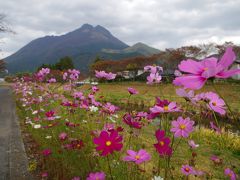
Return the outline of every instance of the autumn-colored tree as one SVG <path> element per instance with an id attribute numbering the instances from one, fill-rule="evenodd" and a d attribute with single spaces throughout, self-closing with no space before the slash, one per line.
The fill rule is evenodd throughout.
<path id="1" fill-rule="evenodd" d="M 2 72 L 6 69 L 5 64 L 6 63 L 2 60 L 0 60 L 0 72 Z"/>

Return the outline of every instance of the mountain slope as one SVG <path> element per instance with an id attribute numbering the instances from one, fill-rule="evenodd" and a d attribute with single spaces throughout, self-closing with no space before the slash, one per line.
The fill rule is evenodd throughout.
<path id="1" fill-rule="evenodd" d="M 44 63 L 49 64 L 57 62 L 61 57 L 68 56 L 72 57 L 74 62 L 79 69 L 85 71 L 87 70 L 88 66 L 94 59 L 97 53 L 104 49 L 108 49 L 121 50 L 128 47 L 128 45 L 119 40 L 111 34 L 108 30 L 101 26 L 94 27 L 88 24 L 84 24 L 81 28 L 75 30 L 64 35 L 58 36 L 48 36 L 36 39 L 32 41 L 28 44 L 12 55 L 5 59 L 7 63 L 7 67 L 10 73 L 25 71 L 33 71 L 39 66 Z"/>
<path id="2" fill-rule="evenodd" d="M 140 42 L 133 45 L 134 46 L 128 47 L 126 48 L 121 50 L 107 49 L 103 49 L 102 52 L 112 54 L 124 54 L 133 53 L 146 56 L 150 56 L 151 55 L 160 53 L 161 51 L 157 49 L 151 47 L 143 43 Z"/>

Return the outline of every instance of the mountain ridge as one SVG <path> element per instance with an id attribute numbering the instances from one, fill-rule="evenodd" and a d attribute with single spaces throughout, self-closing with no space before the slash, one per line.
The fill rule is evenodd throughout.
<path id="1" fill-rule="evenodd" d="M 45 64 L 52 64 L 57 62 L 61 58 L 65 56 L 70 56 L 73 60 L 75 67 L 83 71 L 88 71 L 88 66 L 93 62 L 97 55 L 99 55 L 105 59 L 109 59 L 118 60 L 122 58 L 138 56 L 144 56 L 148 53 L 141 53 L 139 49 L 135 47 L 131 49 L 131 47 L 114 36 L 104 27 L 99 25 L 95 26 L 95 27 L 89 24 L 83 24 L 81 27 L 62 35 L 56 36 L 46 36 L 38 38 L 32 41 L 23 47 L 12 55 L 5 58 L 7 63 L 7 67 L 10 73 L 29 71 L 31 72 L 36 70 L 40 65 Z M 118 51 L 121 53 L 115 54 L 110 54 L 112 53 L 101 51 L 104 49 L 110 49 L 114 51 Z M 122 50 L 129 48 L 126 52 Z M 144 47 L 148 47 L 148 46 L 144 44 Z"/>

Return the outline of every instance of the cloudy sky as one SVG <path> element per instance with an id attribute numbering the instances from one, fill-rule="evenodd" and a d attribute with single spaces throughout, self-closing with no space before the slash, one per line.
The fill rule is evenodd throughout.
<path id="1" fill-rule="evenodd" d="M 15 34 L 5 33 L 0 33 L 0 58 L 5 57 L 15 52 L 32 40 L 39 37 L 47 35 L 60 35 L 80 27 L 82 24 L 87 23 L 94 25 L 101 25 L 108 29 L 115 36 L 126 43 L 132 45 L 137 42 L 143 42 L 160 49 L 185 45 L 206 43 L 211 42 L 222 43 L 226 41 L 232 41 L 237 44 L 240 44 L 240 9 L 240 0 L 164 0 L 71 0 L 5 0 L 0 1 L 0 12 L 7 16 L 6 20 L 10 27 L 16 32 Z"/>

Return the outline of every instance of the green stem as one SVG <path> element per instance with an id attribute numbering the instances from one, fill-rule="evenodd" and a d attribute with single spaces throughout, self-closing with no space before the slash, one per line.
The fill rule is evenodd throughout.
<path id="1" fill-rule="evenodd" d="M 113 180 L 112 171 L 111 170 L 109 158 L 107 155 L 107 159 L 109 171 L 111 178 L 111 180 Z"/>

